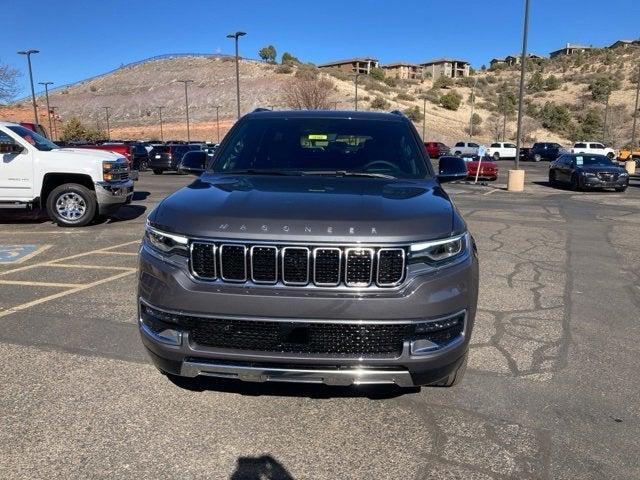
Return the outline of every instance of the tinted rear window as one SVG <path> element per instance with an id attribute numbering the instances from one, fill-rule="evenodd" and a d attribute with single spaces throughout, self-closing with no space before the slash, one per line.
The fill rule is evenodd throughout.
<path id="1" fill-rule="evenodd" d="M 213 167 L 216 172 L 252 169 L 280 171 L 307 172 L 337 170 L 386 174 L 401 178 L 423 178 L 429 174 L 422 152 L 411 128 L 405 122 L 356 119 L 330 118 L 254 118 L 245 120 L 235 128 Z"/>
<path id="2" fill-rule="evenodd" d="M 576 143 L 574 146 L 574 148 L 587 148 L 587 144 L 583 143 Z"/>

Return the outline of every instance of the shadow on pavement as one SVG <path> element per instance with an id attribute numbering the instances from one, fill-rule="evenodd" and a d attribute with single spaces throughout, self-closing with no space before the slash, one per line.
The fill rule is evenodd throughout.
<path id="1" fill-rule="evenodd" d="M 149 197 L 150 193 L 151 192 L 145 191 L 134 191 L 134 193 L 132 199 L 134 201 L 138 201 L 145 200 Z"/>
<path id="2" fill-rule="evenodd" d="M 236 468 L 230 477 L 230 480 L 293 480 L 292 476 L 282 464 L 269 455 L 257 457 L 242 457 L 238 458 Z"/>
<path id="3" fill-rule="evenodd" d="M 267 382 L 263 383 L 245 382 L 241 380 L 206 377 L 187 378 L 172 375 L 167 378 L 175 385 L 183 389 L 196 392 L 213 391 L 228 393 L 234 393 L 247 396 L 268 396 L 305 397 L 319 399 L 354 397 L 365 397 L 372 400 L 382 400 L 396 398 L 408 394 L 421 392 L 419 387 L 407 388 L 402 388 L 392 385 L 333 386 L 329 386 L 317 384 Z"/>
<path id="4" fill-rule="evenodd" d="M 123 205 L 114 215 L 105 218 L 102 222 L 100 221 L 96 222 L 97 224 L 116 223 L 133 220 L 139 217 L 144 214 L 147 209 L 147 206 L 137 205 Z"/>
<path id="5" fill-rule="evenodd" d="M 20 209 L 18 210 L 12 210 L 2 211 L 0 214 L 0 224 L 41 224 L 50 221 L 48 217 L 44 211 L 36 210 L 29 211 Z"/>

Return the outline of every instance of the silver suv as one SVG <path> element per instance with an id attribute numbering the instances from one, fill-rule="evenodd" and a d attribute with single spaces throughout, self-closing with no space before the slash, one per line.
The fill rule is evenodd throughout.
<path id="1" fill-rule="evenodd" d="M 139 289 L 139 324 L 142 340 L 157 367 L 166 374 L 193 377 L 204 375 L 252 381 L 310 382 L 331 385 L 378 384 L 451 386 L 460 381 L 466 366 L 468 347 L 475 317 L 478 289 L 478 263 L 474 240 L 440 182 L 466 178 L 465 162 L 456 157 L 445 157 L 436 176 L 413 124 L 401 113 L 296 111 L 292 112 L 257 111 L 242 118 L 227 135 L 212 160 L 205 155 L 185 157 L 180 169 L 199 175 L 193 183 L 163 200 L 149 216 L 140 256 Z"/>

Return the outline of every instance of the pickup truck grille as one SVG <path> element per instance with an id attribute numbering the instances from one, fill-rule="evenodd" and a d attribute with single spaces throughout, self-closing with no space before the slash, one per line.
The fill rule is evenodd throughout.
<path id="1" fill-rule="evenodd" d="M 405 248 L 369 247 L 323 247 L 230 244 L 194 241 L 191 245 L 190 268 L 195 277 L 204 280 L 218 280 L 240 283 L 248 281 L 259 284 L 275 284 L 279 282 L 289 286 L 300 286 L 313 285 L 321 287 L 337 287 L 342 284 L 348 287 L 363 288 L 375 285 L 379 287 L 391 287 L 399 285 L 405 277 Z"/>

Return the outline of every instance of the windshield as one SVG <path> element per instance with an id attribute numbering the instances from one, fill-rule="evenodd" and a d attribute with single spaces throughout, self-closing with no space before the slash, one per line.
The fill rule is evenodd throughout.
<path id="1" fill-rule="evenodd" d="M 59 148 L 58 146 L 46 138 L 42 136 L 31 130 L 21 126 L 9 126 L 8 129 L 17 134 L 23 139 L 32 145 L 36 148 L 41 151 L 48 151 Z"/>
<path id="2" fill-rule="evenodd" d="M 430 174 L 412 131 L 405 123 L 393 121 L 323 118 L 254 118 L 244 120 L 233 132 L 212 168 L 214 172 L 277 172 L 295 174 L 314 173 L 332 174 L 331 172 L 342 173 L 376 174 L 401 178 L 423 178 Z"/>
<path id="3" fill-rule="evenodd" d="M 601 155 L 595 155 L 589 156 L 584 155 L 580 156 L 576 156 L 574 160 L 577 166 L 613 166 L 613 164 L 607 156 Z"/>

